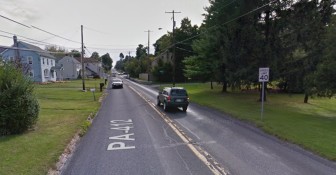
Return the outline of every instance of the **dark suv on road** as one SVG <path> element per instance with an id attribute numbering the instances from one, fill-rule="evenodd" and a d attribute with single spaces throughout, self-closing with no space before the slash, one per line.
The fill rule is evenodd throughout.
<path id="1" fill-rule="evenodd" d="M 182 107 L 183 111 L 186 111 L 188 107 L 189 103 L 188 93 L 187 92 L 184 88 L 180 87 L 166 87 L 158 94 L 157 99 L 157 104 L 159 107 L 162 103 L 163 104 L 163 108 L 166 112 L 170 107 Z"/>

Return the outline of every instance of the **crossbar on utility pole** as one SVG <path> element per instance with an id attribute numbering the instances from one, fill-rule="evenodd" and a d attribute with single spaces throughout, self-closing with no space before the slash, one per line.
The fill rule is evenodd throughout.
<path id="1" fill-rule="evenodd" d="M 173 15 L 173 29 L 172 33 L 173 39 L 173 87 L 175 87 L 175 75 L 176 77 L 175 73 L 176 74 L 175 58 L 175 46 L 176 48 L 175 41 L 175 26 L 176 24 L 174 16 L 175 16 L 175 13 L 182 13 L 180 12 L 175 12 L 174 10 L 170 12 L 164 12 L 167 13 L 172 13 Z"/>
<path id="2" fill-rule="evenodd" d="M 84 57 L 84 51 L 83 36 L 83 25 L 81 25 L 81 56 L 82 72 L 82 79 L 83 91 L 85 91 L 85 79 L 84 75 L 85 77 L 84 73 L 85 75 L 84 66 L 84 59 L 83 61 Z"/>

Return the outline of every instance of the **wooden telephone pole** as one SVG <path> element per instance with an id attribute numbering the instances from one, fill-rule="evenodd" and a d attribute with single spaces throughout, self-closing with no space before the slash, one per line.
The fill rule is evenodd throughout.
<path id="1" fill-rule="evenodd" d="M 164 12 L 167 13 L 172 13 L 173 15 L 172 20 L 173 18 L 173 29 L 172 34 L 173 40 L 172 38 L 173 42 L 172 41 L 173 45 L 173 87 L 175 87 L 175 81 L 176 71 L 175 58 L 176 60 L 175 55 L 175 49 L 176 51 L 175 46 L 176 48 L 175 41 L 175 26 L 176 24 L 174 16 L 175 16 L 175 13 L 182 13 L 180 12 L 175 12 L 174 10 L 170 12 Z"/>
<path id="2" fill-rule="evenodd" d="M 81 72 L 82 76 L 82 79 L 83 91 L 85 91 L 85 78 L 84 63 L 84 59 L 83 61 L 84 57 L 84 51 L 83 36 L 83 25 L 81 25 L 81 58 L 82 70 L 82 74 Z"/>

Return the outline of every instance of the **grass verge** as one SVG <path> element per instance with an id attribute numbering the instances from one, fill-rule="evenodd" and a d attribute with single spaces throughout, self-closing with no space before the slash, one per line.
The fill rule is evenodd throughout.
<path id="1" fill-rule="evenodd" d="M 234 92 L 224 93 L 221 92 L 221 86 L 215 85 L 213 90 L 210 89 L 210 84 L 194 84 L 180 84 L 177 86 L 184 86 L 188 91 L 191 101 L 196 103 L 217 109 L 236 118 L 250 122 L 261 128 L 265 131 L 282 139 L 297 144 L 322 156 L 331 160 L 336 161 L 336 98 L 310 98 L 308 104 L 304 104 L 303 101 L 304 96 L 301 94 L 288 95 L 290 94 L 268 94 L 267 101 L 264 105 L 264 116 L 262 121 L 261 118 L 261 103 L 258 102 L 259 94 L 253 93 Z"/>
<path id="2" fill-rule="evenodd" d="M 99 83 L 103 80 L 88 80 L 85 82 L 87 89 L 96 88 L 95 97 L 96 95 L 96 101 L 94 101 L 92 91 L 82 92 L 82 81 L 76 81 L 78 80 L 64 83 L 57 83 L 42 85 L 36 85 L 35 90 L 40 106 L 40 112 L 38 121 L 34 129 L 25 133 L 26 134 L 0 137 L 0 174 L 25 174 L 30 175 L 43 174 L 47 174 L 49 168 L 53 167 L 69 142 L 77 131 L 81 129 L 87 118 L 92 113 L 96 113 L 100 106 L 98 99 L 102 94 L 99 90 Z"/>

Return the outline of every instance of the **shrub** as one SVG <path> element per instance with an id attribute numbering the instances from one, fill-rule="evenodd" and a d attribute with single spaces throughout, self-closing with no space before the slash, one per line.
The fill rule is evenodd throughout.
<path id="1" fill-rule="evenodd" d="M 0 135 L 19 134 L 24 132 L 33 127 L 37 120 L 39 111 L 39 105 L 37 100 L 33 93 L 34 86 L 32 82 L 29 77 L 23 75 L 21 71 L 16 69 L 13 65 L 5 63 L 7 64 L 0 65 L 0 129 Z"/>

